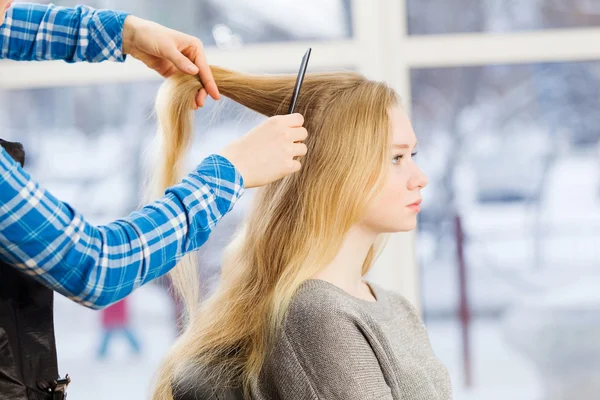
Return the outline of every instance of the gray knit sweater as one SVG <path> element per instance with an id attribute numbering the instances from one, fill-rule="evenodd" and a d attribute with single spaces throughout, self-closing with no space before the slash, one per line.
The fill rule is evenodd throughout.
<path id="1" fill-rule="evenodd" d="M 433 353 L 424 325 L 412 306 L 402 296 L 371 285 L 377 301 L 373 302 L 362 300 L 350 295 L 336 286 L 323 280 L 309 280 L 301 286 L 291 303 L 279 341 L 263 370 L 260 381 L 253 387 L 252 396 L 254 400 L 270 400 L 274 399 L 293 400 L 339 399 L 348 400 L 382 399 L 409 400 L 448 400 L 452 398 L 450 380 L 446 369 Z"/>
<path id="2" fill-rule="evenodd" d="M 377 302 L 370 302 L 353 297 L 336 286 L 321 280 L 310 280 L 302 284 L 292 301 L 278 342 L 271 355 L 267 360 L 259 380 L 252 388 L 252 400 L 445 400 L 452 399 L 450 380 L 446 369 L 433 354 L 424 325 L 412 306 L 401 296 L 371 284 Z M 173 386 L 178 389 L 175 400 L 239 400 L 243 398 L 240 390 L 221 390 L 203 382 L 200 376 Z"/>

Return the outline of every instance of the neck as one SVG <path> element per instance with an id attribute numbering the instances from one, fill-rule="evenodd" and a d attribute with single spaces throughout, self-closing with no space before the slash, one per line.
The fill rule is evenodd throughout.
<path id="1" fill-rule="evenodd" d="M 324 269 L 313 277 L 327 281 L 341 288 L 347 292 L 357 297 L 373 299 L 373 297 L 368 289 L 362 280 L 362 271 L 365 260 L 370 249 L 375 242 L 377 234 L 360 225 L 355 225 L 346 235 L 340 249 L 334 259 Z"/>

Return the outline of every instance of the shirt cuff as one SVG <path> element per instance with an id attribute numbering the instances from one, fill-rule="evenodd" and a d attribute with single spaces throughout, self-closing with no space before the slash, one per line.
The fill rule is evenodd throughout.
<path id="1" fill-rule="evenodd" d="M 208 157 L 200 164 L 195 172 L 211 185 L 217 197 L 219 203 L 223 204 L 224 200 L 230 203 L 225 212 L 231 211 L 236 202 L 243 194 L 245 190 L 243 178 L 241 174 L 229 160 L 222 156 L 215 154 Z"/>
<path id="2" fill-rule="evenodd" d="M 123 51 L 123 34 L 125 19 L 131 14 L 127 12 L 110 10 L 96 10 L 94 16 L 90 22 L 89 32 L 91 36 L 89 43 L 91 48 L 89 49 L 88 58 L 91 62 L 111 61 L 124 62 L 127 58 Z"/>

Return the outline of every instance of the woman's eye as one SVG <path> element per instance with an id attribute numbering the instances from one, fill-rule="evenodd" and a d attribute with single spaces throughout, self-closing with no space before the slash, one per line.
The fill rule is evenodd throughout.
<path id="1" fill-rule="evenodd" d="M 398 164 L 404 156 L 403 154 L 399 154 L 399 155 L 394 156 L 393 160 L 393 164 Z M 413 152 L 412 154 L 411 152 L 411 157 L 415 157 L 417 154 L 417 152 Z"/>

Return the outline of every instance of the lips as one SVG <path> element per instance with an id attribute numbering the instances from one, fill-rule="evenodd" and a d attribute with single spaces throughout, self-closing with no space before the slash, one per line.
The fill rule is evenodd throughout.
<path id="1" fill-rule="evenodd" d="M 422 200 L 423 199 L 419 199 L 413 203 L 409 205 L 408 206 L 408 207 L 415 206 L 419 206 L 421 204 Z"/>

